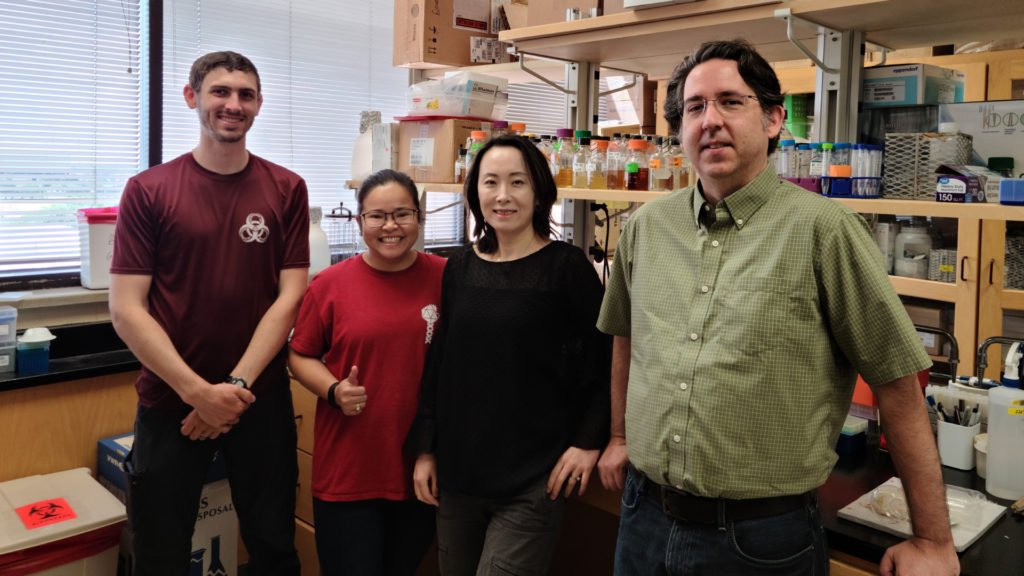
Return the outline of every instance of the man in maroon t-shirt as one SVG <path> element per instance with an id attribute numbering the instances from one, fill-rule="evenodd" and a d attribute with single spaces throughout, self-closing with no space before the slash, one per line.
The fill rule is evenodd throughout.
<path id="1" fill-rule="evenodd" d="M 139 398 L 134 445 L 125 467 L 128 475 L 128 530 L 132 543 L 133 574 L 180 576 L 189 572 L 191 537 L 209 464 L 218 449 L 225 456 L 234 504 L 249 556 L 248 575 L 299 575 L 299 564 L 294 545 L 294 510 L 297 473 L 294 424 L 284 346 L 306 287 L 309 262 L 307 188 L 299 175 L 247 152 L 246 135 L 262 105 L 259 76 L 252 62 L 236 52 L 215 52 L 199 58 L 193 65 L 183 94 L 188 107 L 197 111 L 201 127 L 199 144 L 190 152 L 129 179 L 122 196 L 111 269 L 110 308 L 115 329 L 144 366 L 136 383 Z"/>

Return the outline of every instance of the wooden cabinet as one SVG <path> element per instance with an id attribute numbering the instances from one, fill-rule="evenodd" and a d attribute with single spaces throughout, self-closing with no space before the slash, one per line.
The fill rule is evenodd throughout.
<path id="1" fill-rule="evenodd" d="M 1006 311 L 1024 311 L 1024 290 L 1009 289 L 1004 286 L 1006 221 L 989 220 L 982 223 L 981 247 L 980 258 L 978 343 L 982 342 L 989 337 L 1003 335 L 1003 316 Z M 994 379 L 999 379 L 1001 364 L 998 348 L 989 349 L 988 365 L 985 376 Z"/>

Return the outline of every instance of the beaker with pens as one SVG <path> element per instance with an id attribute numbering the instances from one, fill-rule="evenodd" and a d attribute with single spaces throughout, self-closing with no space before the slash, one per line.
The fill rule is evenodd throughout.
<path id="1" fill-rule="evenodd" d="M 936 405 L 938 445 L 940 460 L 943 465 L 963 470 L 973 470 L 975 465 L 974 437 L 981 432 L 981 418 L 980 407 L 978 403 L 971 403 L 961 399 L 952 406 L 944 406 L 940 401 Z"/>

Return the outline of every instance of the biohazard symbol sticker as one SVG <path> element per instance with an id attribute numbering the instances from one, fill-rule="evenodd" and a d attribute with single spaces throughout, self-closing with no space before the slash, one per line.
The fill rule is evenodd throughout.
<path id="1" fill-rule="evenodd" d="M 16 512 L 26 528 L 30 530 L 74 519 L 77 517 L 74 511 L 64 498 L 55 498 L 30 504 L 17 508 Z"/>

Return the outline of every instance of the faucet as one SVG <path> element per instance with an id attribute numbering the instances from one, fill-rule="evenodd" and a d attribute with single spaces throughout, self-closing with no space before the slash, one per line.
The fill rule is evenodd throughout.
<path id="1" fill-rule="evenodd" d="M 959 348 L 957 340 L 952 333 L 943 329 L 934 327 L 915 324 L 914 326 L 917 331 L 930 333 L 944 336 L 950 344 L 948 357 L 951 375 L 948 375 L 950 380 L 956 379 L 957 373 L 957 367 L 959 363 Z"/>
<path id="2" fill-rule="evenodd" d="M 982 342 L 978 349 L 976 374 L 979 386 L 983 379 L 984 372 L 988 365 L 987 358 L 987 350 L 990 345 L 997 343 L 1006 345 L 1010 345 L 1022 341 L 1018 339 L 1001 336 L 995 336 L 989 338 Z"/>

